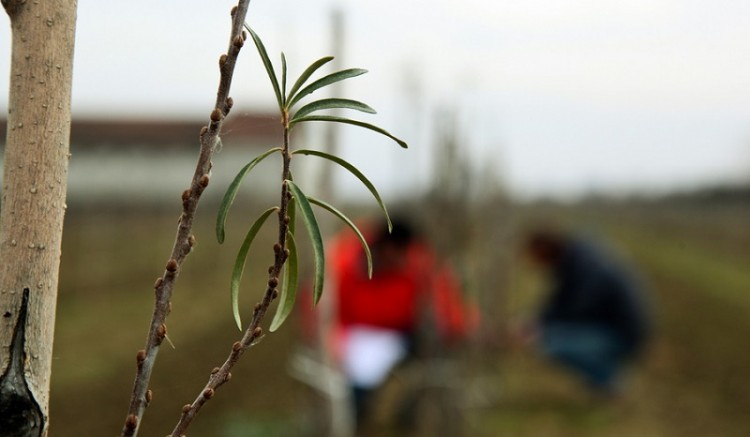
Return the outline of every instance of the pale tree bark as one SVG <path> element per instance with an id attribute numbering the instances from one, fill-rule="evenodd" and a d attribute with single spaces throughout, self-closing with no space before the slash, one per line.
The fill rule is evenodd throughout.
<path id="1" fill-rule="evenodd" d="M 4 158 L 4 175 L 0 213 L 0 431 L 3 436 L 43 436 L 47 434 L 50 374 L 61 245 L 66 194 L 70 128 L 70 105 L 74 36 L 77 4 L 75 0 L 2 0 L 2 4 L 9 16 L 12 29 L 12 53 L 7 134 Z"/>

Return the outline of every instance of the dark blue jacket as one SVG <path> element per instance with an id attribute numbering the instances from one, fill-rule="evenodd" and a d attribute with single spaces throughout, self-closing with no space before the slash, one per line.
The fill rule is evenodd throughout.
<path id="1" fill-rule="evenodd" d="M 641 285 L 633 273 L 614 257 L 587 241 L 572 238 L 566 244 L 561 258 L 552 273 L 554 283 L 552 291 L 541 315 L 542 326 L 556 322 L 590 324 L 608 329 L 620 339 L 625 350 L 635 352 L 642 346 L 650 329 L 650 318 Z"/>

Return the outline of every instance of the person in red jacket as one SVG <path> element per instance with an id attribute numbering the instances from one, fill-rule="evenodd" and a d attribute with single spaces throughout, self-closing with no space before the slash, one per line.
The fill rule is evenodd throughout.
<path id="1" fill-rule="evenodd" d="M 356 419 L 359 424 L 365 416 L 372 393 L 383 384 L 392 369 L 413 352 L 418 329 L 424 326 L 423 321 L 428 318 L 444 344 L 456 343 L 466 336 L 476 319 L 475 315 L 469 313 L 462 299 L 458 281 L 450 268 L 439 261 L 431 249 L 405 221 L 395 220 L 390 234 L 386 225 L 376 228 L 363 227 L 363 232 L 370 243 L 373 260 L 373 276 L 368 279 L 366 255 L 357 237 L 348 230 L 339 235 L 328 247 L 331 284 L 336 295 L 334 352 L 350 385 L 355 404 Z"/>

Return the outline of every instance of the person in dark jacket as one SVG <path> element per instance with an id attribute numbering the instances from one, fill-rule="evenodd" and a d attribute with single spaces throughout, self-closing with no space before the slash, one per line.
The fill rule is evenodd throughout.
<path id="1" fill-rule="evenodd" d="M 555 230 L 538 230 L 528 234 L 525 243 L 525 248 L 531 259 L 550 273 L 552 286 L 548 299 L 544 304 L 537 320 L 537 341 L 544 354 L 561 363 L 582 377 L 596 391 L 611 393 L 618 391 L 618 377 L 624 367 L 640 354 L 648 337 L 650 321 L 642 287 L 633 272 L 613 256 L 588 240 L 569 237 Z"/>

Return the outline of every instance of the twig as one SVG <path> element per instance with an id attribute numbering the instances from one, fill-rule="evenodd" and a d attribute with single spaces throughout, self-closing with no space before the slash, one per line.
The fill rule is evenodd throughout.
<path id="1" fill-rule="evenodd" d="M 237 58 L 245 40 L 242 28 L 247 12 L 250 0 L 240 0 L 232 10 L 232 25 L 227 53 L 219 58 L 220 78 L 215 106 L 210 115 L 210 122 L 200 130 L 200 151 L 195 171 L 189 188 L 182 193 L 182 205 L 183 209 L 171 255 L 166 265 L 164 274 L 155 282 L 155 304 L 145 349 L 137 352 L 137 370 L 128 413 L 121 435 L 125 437 L 137 436 L 140 423 L 145 410 L 152 398 L 152 392 L 148 388 L 152 372 L 160 346 L 167 333 L 165 321 L 170 309 L 174 285 L 183 261 L 191 251 L 195 241 L 192 231 L 193 220 L 201 195 L 208 185 L 212 164 L 211 160 L 216 144 L 220 141 L 219 136 L 223 122 L 232 107 L 233 102 L 229 95 L 232 79 Z M 251 342 L 257 337 L 252 337 Z"/>
<path id="2" fill-rule="evenodd" d="M 221 367 L 214 368 L 207 383 L 192 404 L 183 405 L 181 417 L 172 432 L 171 436 L 178 437 L 184 436 L 187 429 L 204 404 L 214 396 L 216 390 L 231 378 L 230 370 L 236 364 L 247 349 L 257 343 L 263 336 L 263 330 L 260 325 L 270 305 L 278 296 L 279 277 L 284 264 L 289 255 L 289 251 L 286 247 L 286 239 L 290 221 L 288 214 L 289 203 L 292 197 L 286 182 L 290 177 L 290 170 L 291 156 L 289 142 L 289 134 L 290 130 L 288 114 L 285 109 L 282 115 L 282 123 L 284 127 L 284 145 L 282 150 L 283 164 L 281 193 L 280 206 L 278 212 L 279 233 L 277 241 L 274 245 L 274 264 L 269 267 L 268 271 L 269 277 L 266 290 L 262 300 L 255 305 L 252 319 L 241 339 L 233 344 L 231 352 Z"/>

